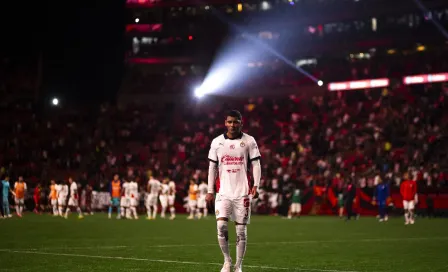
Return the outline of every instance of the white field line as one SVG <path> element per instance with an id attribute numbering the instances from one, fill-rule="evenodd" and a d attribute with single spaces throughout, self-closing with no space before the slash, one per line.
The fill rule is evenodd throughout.
<path id="1" fill-rule="evenodd" d="M 137 261 L 149 262 L 164 263 L 181 264 L 194 265 L 207 265 L 222 266 L 222 264 L 218 263 L 197 262 L 183 261 L 170 260 L 152 259 L 139 258 L 125 257 L 112 256 L 90 255 L 80 254 L 58 253 L 45 252 L 31 251 L 25 251 L 4 249 L 0 249 L 0 252 L 23 254 L 46 255 L 54 256 L 77 257 L 87 258 L 102 259 L 122 260 Z M 299 271 L 305 271 L 328 272 L 360 272 L 358 271 L 341 270 L 327 269 L 301 268 L 272 267 L 270 266 L 245 265 L 243 267 L 258 269 L 278 270 Z"/>

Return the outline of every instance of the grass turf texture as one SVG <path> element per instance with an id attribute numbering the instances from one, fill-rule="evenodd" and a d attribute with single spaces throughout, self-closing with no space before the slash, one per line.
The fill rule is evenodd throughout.
<path id="1" fill-rule="evenodd" d="M 0 221 L 0 271 L 183 271 L 220 271 L 223 259 L 216 239 L 216 224 L 213 218 L 189 221 L 183 216 L 178 216 L 175 221 L 163 220 L 147 221 L 142 216 L 140 220 L 109 220 L 105 214 L 99 214 L 79 220 L 74 213 L 68 220 L 48 215 L 40 216 L 28 213 L 21 219 L 16 217 Z M 402 218 L 393 218 L 385 223 L 379 223 L 373 218 L 362 218 L 358 221 L 345 222 L 334 217 L 304 217 L 294 220 L 287 220 L 277 217 L 253 216 L 248 229 L 248 248 L 244 264 L 243 271 L 314 271 L 331 272 L 364 271 L 374 272 L 387 271 L 405 272 L 418 271 L 448 271 L 448 219 L 418 219 L 415 225 L 405 226 Z M 235 261 L 235 229 L 232 222 L 229 227 L 231 253 Z"/>

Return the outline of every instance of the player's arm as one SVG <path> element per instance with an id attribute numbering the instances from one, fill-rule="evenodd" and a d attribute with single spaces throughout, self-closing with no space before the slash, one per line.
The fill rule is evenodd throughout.
<path id="1" fill-rule="evenodd" d="M 252 167 L 252 171 L 254 182 L 253 187 L 251 191 L 251 196 L 252 194 L 253 198 L 257 198 L 258 196 L 258 189 L 260 185 L 261 175 L 261 162 L 260 164 L 261 155 L 258 148 L 256 141 L 252 137 L 252 141 L 249 146 L 249 156 L 251 163 Z"/>
<path id="2" fill-rule="evenodd" d="M 208 156 L 209 163 L 208 178 L 208 192 L 206 196 L 206 200 L 210 205 L 213 200 L 215 191 L 215 184 L 218 174 L 218 161 L 217 150 L 219 146 L 219 143 L 215 140 L 213 140 L 211 144 L 211 145 Z"/>

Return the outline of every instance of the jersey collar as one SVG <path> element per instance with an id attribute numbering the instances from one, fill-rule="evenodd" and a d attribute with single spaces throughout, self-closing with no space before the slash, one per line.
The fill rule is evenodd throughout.
<path id="1" fill-rule="evenodd" d="M 239 135 L 238 135 L 234 138 L 230 138 L 226 135 L 228 134 L 226 133 L 223 134 L 225 139 L 235 140 L 240 139 L 243 137 L 243 133 L 241 131 Z"/>

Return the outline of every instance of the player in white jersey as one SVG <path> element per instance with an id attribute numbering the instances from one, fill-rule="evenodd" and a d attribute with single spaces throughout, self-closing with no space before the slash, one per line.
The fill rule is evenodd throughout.
<path id="1" fill-rule="evenodd" d="M 130 205 L 130 217 L 131 219 L 133 214 L 134 218 L 134 219 L 138 219 L 137 211 L 136 208 L 138 205 L 139 201 L 138 184 L 134 181 L 132 180 L 128 185 L 130 197 L 129 205 Z"/>
<path id="2" fill-rule="evenodd" d="M 241 131 L 242 125 L 242 115 L 237 111 L 233 110 L 226 115 L 225 124 L 228 132 L 215 138 L 212 142 L 208 157 L 209 161 L 208 192 L 206 200 L 210 205 L 214 198 L 214 187 L 217 177 L 219 177 L 220 187 L 216 195 L 215 206 L 215 211 L 217 222 L 218 242 L 224 256 L 224 264 L 220 272 L 230 272 L 232 268 L 232 260 L 229 253 L 228 236 L 228 221 L 230 217 L 235 222 L 237 239 L 236 248 L 236 260 L 234 271 L 238 272 L 242 272 L 242 264 L 246 249 L 247 237 L 247 225 L 250 221 L 251 204 L 251 200 L 258 197 L 257 189 L 260 183 L 261 173 L 260 154 L 255 139 Z M 249 187 L 248 174 L 249 161 L 252 168 L 254 183 L 252 188 Z"/>
<path id="3" fill-rule="evenodd" d="M 165 218 L 166 208 L 167 210 L 168 205 L 168 201 L 169 187 L 168 183 L 169 181 L 168 179 L 164 179 L 162 184 L 161 185 L 160 193 L 159 198 L 161 205 L 161 218 Z"/>
<path id="4" fill-rule="evenodd" d="M 130 198 L 129 185 L 130 183 L 126 180 L 125 179 L 122 185 L 122 189 L 120 203 L 120 207 L 121 217 L 124 218 L 126 217 L 128 220 L 130 217 L 130 211 L 129 206 Z"/>
<path id="5" fill-rule="evenodd" d="M 201 216 L 207 217 L 208 213 L 208 210 L 206 202 L 206 196 L 208 191 L 208 187 L 206 182 L 203 180 L 199 186 L 198 189 L 199 193 L 198 202 L 198 208 L 199 212 L 198 213 L 198 217 L 199 219 L 203 217 Z"/>
<path id="6" fill-rule="evenodd" d="M 147 191 L 148 195 L 147 196 L 145 205 L 147 210 L 147 219 L 150 220 L 154 220 L 156 219 L 158 204 L 158 198 L 161 187 L 161 184 L 159 180 L 153 179 L 155 178 L 151 175 L 147 185 Z M 152 217 L 151 214 L 151 208 L 153 209 L 152 213 Z"/>
<path id="7" fill-rule="evenodd" d="M 174 181 L 170 181 L 168 184 L 169 189 L 168 198 L 168 204 L 170 211 L 170 220 L 176 219 L 175 218 L 175 208 L 174 206 L 175 202 L 176 186 Z"/>
<path id="8" fill-rule="evenodd" d="M 81 219 L 83 218 L 82 212 L 79 206 L 79 200 L 78 187 L 75 181 L 70 177 L 69 176 L 68 182 L 69 180 L 70 188 L 70 194 L 68 204 L 68 206 L 65 213 L 65 217 L 67 220 L 68 216 L 69 212 L 70 212 L 71 208 L 75 208 L 77 210 L 78 214 L 78 218 Z"/>
<path id="9" fill-rule="evenodd" d="M 60 184 L 56 185 L 57 196 L 58 200 L 57 199 L 59 215 L 62 217 L 64 214 L 63 212 L 66 205 L 66 202 L 69 190 L 68 185 L 63 182 Z"/>

